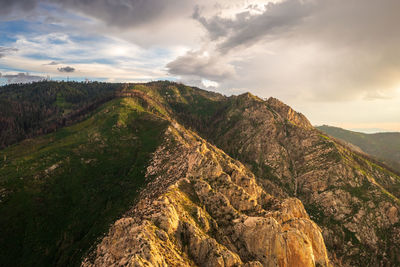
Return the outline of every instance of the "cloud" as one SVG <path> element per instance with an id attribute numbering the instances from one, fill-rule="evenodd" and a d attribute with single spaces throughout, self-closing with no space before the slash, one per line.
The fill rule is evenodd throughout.
<path id="1" fill-rule="evenodd" d="M 207 32 L 202 45 L 209 48 L 205 51 L 213 57 L 206 62 L 225 62 L 224 69 L 234 69 L 237 75 L 224 80 L 219 87 L 228 91 L 233 87 L 253 90 L 265 96 L 274 95 L 286 99 L 298 99 L 298 101 L 347 101 L 357 99 L 388 99 L 393 97 L 395 90 L 400 87 L 400 36 L 398 32 L 398 10 L 400 10 L 400 1 L 390 0 L 381 3 L 373 0 L 329 1 L 319 0 L 284 0 L 263 5 L 254 12 L 248 9 L 239 9 L 228 16 L 218 10 L 213 14 L 204 12 L 202 8 L 196 7 L 191 17 Z M 171 75 L 196 75 L 197 79 L 212 79 L 213 71 L 208 71 L 204 59 L 188 54 L 169 63 Z M 184 68 L 190 60 L 189 68 Z M 190 66 L 202 66 L 202 68 L 194 68 Z M 174 64 L 179 62 L 183 65 Z"/>
<path id="2" fill-rule="evenodd" d="M 37 0 L 15 0 L 9 1 L 11 0 L 0 0 L 0 15 L 6 15 L 14 11 L 29 11 L 35 8 L 38 2 Z"/>
<path id="3" fill-rule="evenodd" d="M 188 46 L 196 45 L 202 30 L 190 16 L 197 0 L 118 0 L 114 1 L 104 0 L 88 1 L 66 0 L 30 0 L 36 4 L 30 8 L 22 9 L 24 0 L 15 0 L 9 1 L 1 0 L 0 10 L 5 13 L 0 16 L 0 21 L 15 22 L 21 20 L 32 23 L 29 30 L 47 32 L 58 30 L 62 33 L 81 35 L 85 38 L 95 36 L 110 37 L 125 40 L 145 48 L 160 47 L 169 47 L 173 49 L 177 46 Z M 179 32 L 179 35 L 171 36 L 171 32 Z M 215 0 L 203 0 L 202 3 L 211 2 Z M 14 32 L 9 35 L 18 33 Z"/>
<path id="4" fill-rule="evenodd" d="M 262 11 L 253 13 L 248 10 L 242 10 L 229 17 L 223 16 L 220 12 L 208 17 L 202 14 L 201 10 L 197 5 L 191 17 L 199 22 L 207 32 L 211 41 L 218 41 L 220 49 L 227 50 L 242 46 L 249 46 L 261 41 L 271 41 L 282 38 L 300 38 L 304 40 L 315 40 L 337 44 L 345 44 L 360 43 L 367 44 L 387 43 L 394 40 L 400 41 L 397 29 L 397 15 L 400 8 L 400 2 L 395 0 L 388 0 L 383 3 L 371 0 L 330 1 L 317 0 L 282 0 L 284 1 L 272 2 L 264 5 Z"/>
<path id="5" fill-rule="evenodd" d="M 225 19 L 218 16 L 214 16 L 213 18 L 209 19 L 205 18 L 201 13 L 200 7 L 196 6 L 192 15 L 192 18 L 196 20 L 207 30 L 211 40 L 216 40 L 223 36 L 227 36 L 229 29 L 233 23 L 231 19 Z"/>
<path id="6" fill-rule="evenodd" d="M 29 73 L 8 74 L 4 75 L 3 76 L 0 72 L 0 78 L 2 78 L 7 79 L 7 83 L 27 83 L 39 81 L 44 80 L 45 78 L 41 76 L 30 75 Z"/>
<path id="7" fill-rule="evenodd" d="M 1 47 L 0 45 L 0 58 L 4 57 L 9 54 L 13 52 L 15 52 L 19 50 L 15 48 L 5 47 Z"/>
<path id="8" fill-rule="evenodd" d="M 75 68 L 68 66 L 59 68 L 56 69 L 60 72 L 71 73 L 75 71 Z"/>
<path id="9" fill-rule="evenodd" d="M 146 24 L 159 22 L 161 20 L 168 20 L 172 16 L 180 14 L 183 10 L 190 11 L 193 5 L 193 1 L 181 0 L 122 0 L 115 1 L 103 0 L 89 1 L 67 0 L 7 0 L 0 0 L 0 14 L 7 15 L 14 12 L 28 12 L 34 10 L 41 3 L 57 5 L 92 18 L 105 22 L 105 24 L 114 26 L 120 28 L 128 28 L 137 27 Z"/>
<path id="10" fill-rule="evenodd" d="M 207 51 L 198 50 L 200 51 L 189 51 L 184 55 L 180 56 L 173 61 L 167 64 L 166 66 L 169 72 L 169 73 L 179 75 L 197 77 L 202 77 L 210 80 L 219 81 L 231 78 L 235 75 L 235 71 L 234 67 L 227 62 L 224 61 L 221 57 L 209 55 Z"/>
<path id="11" fill-rule="evenodd" d="M 184 0 L 165 0 L 161 1 L 157 0 L 133 0 L 117 1 L 99 0 L 94 3 L 87 1 L 65 0 L 60 1 L 55 1 L 65 7 L 104 21 L 108 24 L 123 28 L 138 27 L 136 26 L 154 22 L 161 19 L 165 19 L 173 15 L 179 14 L 181 10 L 188 6 L 188 1 Z"/>
<path id="12" fill-rule="evenodd" d="M 53 65 L 57 65 L 61 64 L 61 63 L 54 61 L 49 62 L 51 63 L 43 64 L 44 65 L 51 65 L 49 66 Z"/>
<path id="13" fill-rule="evenodd" d="M 164 67 L 169 61 L 179 54 L 181 50 L 172 51 L 158 48 L 146 49 L 139 47 L 120 39 L 107 37 L 90 37 L 78 35 L 70 35 L 64 34 L 61 36 L 52 32 L 45 32 L 47 33 L 26 36 L 22 35 L 17 35 L 16 47 L 22 52 L 12 57 L 7 57 L 1 60 L 0 72 L 4 65 L 9 69 L 24 70 L 36 73 L 40 73 L 44 76 L 49 75 L 53 77 L 60 77 L 60 72 L 56 69 L 67 66 L 74 67 L 75 72 L 67 74 L 71 78 L 88 77 L 92 79 L 113 79 L 119 81 L 133 81 L 138 80 L 142 81 L 154 79 L 164 79 L 168 78 L 167 74 Z M 66 41 L 60 42 L 52 42 L 56 38 L 61 38 Z M 57 65 L 47 65 L 53 61 L 61 64 Z"/>
<path id="14" fill-rule="evenodd" d="M 277 3 L 269 3 L 264 6 L 265 11 L 260 14 L 253 14 L 248 10 L 237 13 L 233 18 L 226 18 L 216 15 L 208 19 L 202 16 L 198 7 L 195 10 L 192 17 L 199 22 L 209 33 L 211 40 L 223 40 L 219 45 L 220 49 L 225 52 L 238 46 L 250 45 L 266 37 L 271 37 L 275 35 L 287 32 L 299 24 L 310 15 L 311 15 L 315 5 L 313 1 L 290 0 Z"/>

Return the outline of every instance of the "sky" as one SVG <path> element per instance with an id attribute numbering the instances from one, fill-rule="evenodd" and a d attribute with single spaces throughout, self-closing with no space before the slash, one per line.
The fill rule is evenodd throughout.
<path id="1" fill-rule="evenodd" d="M 245 0 L 113 0 L 0 0 L 0 84 L 19 82 L 30 82 L 48 78 L 56 80 L 94 80 L 110 82 L 139 82 L 155 80 L 172 80 L 229 95 L 250 92 L 263 98 L 276 97 L 308 117 L 315 126 L 325 124 L 367 132 L 382 131 L 400 131 L 400 29 L 399 24 L 400 0 L 377 0 Z"/>

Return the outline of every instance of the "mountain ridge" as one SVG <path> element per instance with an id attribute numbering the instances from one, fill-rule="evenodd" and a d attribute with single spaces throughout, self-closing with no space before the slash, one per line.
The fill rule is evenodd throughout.
<path id="1" fill-rule="evenodd" d="M 334 137 L 354 145 L 360 148 L 363 152 L 368 154 L 374 157 L 378 160 L 383 162 L 391 168 L 396 170 L 400 173 L 400 132 L 394 132 L 372 133 L 369 134 L 358 132 L 346 130 L 341 128 L 324 125 L 322 126 L 317 126 L 316 128 Z"/>
<path id="2" fill-rule="evenodd" d="M 85 261 L 84 266 L 101 266 L 124 262 L 157 265 L 192 266 L 191 258 L 199 266 L 255 266 L 280 264 L 292 266 L 296 264 L 307 266 L 318 264 L 322 266 L 329 266 L 324 244 L 318 227 L 310 221 L 299 200 L 289 199 L 282 202 L 265 193 L 256 184 L 254 176 L 239 163 L 235 161 L 199 137 L 175 123 L 167 131 L 166 144 L 162 145 L 154 155 L 153 162 L 148 168 L 148 175 L 158 175 L 153 181 L 154 185 L 149 184 L 148 198 L 143 196 L 133 211 L 113 225 L 109 233 L 98 246 L 92 263 Z M 140 234 L 147 233 L 142 240 L 131 239 L 132 232 Z M 270 213 L 260 206 L 277 206 Z M 152 189 L 162 187 L 165 191 L 155 195 Z M 147 249 L 138 249 L 143 242 L 150 245 Z M 171 157 L 164 152 L 170 150 L 171 143 L 173 147 Z M 291 240 L 286 245 L 280 243 L 287 238 Z M 266 236 L 257 242 L 256 236 Z M 312 247 L 304 248 L 304 241 L 309 247 L 311 241 Z M 293 257 L 287 257 L 285 253 L 293 253 Z M 180 255 L 180 251 L 187 251 L 187 254 Z M 123 249 L 124 253 L 115 253 Z"/>
<path id="3" fill-rule="evenodd" d="M 137 140 L 125 149 L 125 156 L 137 158 L 129 149 L 141 152 L 149 138 L 143 129 L 156 122 L 163 122 L 155 133 L 157 141 L 153 139 L 145 161 L 141 160 L 137 166 L 144 170 L 135 177 L 144 182 L 142 190 L 158 190 L 152 183 L 159 177 L 171 177 L 170 196 L 176 200 L 166 204 L 143 201 L 147 198 L 132 191 L 128 202 L 116 205 L 121 212 L 103 223 L 112 225 L 105 236 L 97 235 L 101 243 L 90 242 L 94 252 L 83 264 L 111 262 L 121 261 L 144 264 L 150 260 L 142 255 L 158 255 L 157 240 L 164 242 L 175 241 L 170 255 L 185 255 L 182 262 L 201 265 L 209 261 L 215 264 L 238 263 L 256 266 L 291 262 L 294 258 L 311 264 L 314 256 L 314 264 L 330 265 L 329 261 L 320 255 L 326 245 L 330 262 L 339 266 L 358 266 L 362 264 L 372 266 L 396 266 L 400 261 L 399 257 L 400 235 L 399 215 L 400 177 L 313 128 L 305 116 L 295 111 L 277 99 L 271 98 L 265 101 L 248 93 L 231 97 L 171 82 L 152 82 L 139 84 L 121 84 L 114 92 L 115 99 L 101 107 L 109 123 L 102 128 L 96 128 L 96 134 L 84 136 L 80 150 L 73 146 L 68 151 L 70 160 L 78 160 L 83 164 L 68 167 L 75 171 L 98 160 L 96 154 L 82 160 L 78 152 L 86 149 L 84 144 L 97 140 L 92 144 L 101 151 L 119 140 Z M 0 187 L 5 196 L 0 206 L 9 205 L 9 209 L 18 207 L 9 202 L 22 187 L 16 187 L 11 192 L 4 181 L 15 182 L 22 177 L 21 186 L 29 185 L 30 174 L 35 176 L 35 165 L 23 158 L 33 152 L 50 151 L 49 157 L 58 150 L 51 150 L 54 135 L 63 137 L 70 128 L 66 127 L 52 134 L 40 136 L 1 150 Z M 181 210 L 179 221 L 188 222 L 177 227 L 161 229 L 158 225 L 153 226 L 159 213 L 152 211 L 147 224 L 138 228 L 132 218 L 132 211 L 149 210 L 162 204 L 164 212 L 173 209 Z M 302 240 L 316 244 L 310 249 L 308 245 L 297 251 L 295 258 L 278 256 L 288 248 L 270 246 L 275 237 L 281 236 L 285 231 L 298 232 L 293 244 Z M 264 223 L 275 211 L 279 211 L 274 224 L 281 232 L 277 232 L 259 244 L 249 243 L 247 237 L 255 235 L 252 229 L 253 222 Z M 48 181 L 56 179 L 66 170 L 64 162 L 35 162 L 39 171 L 48 174 L 39 186 L 50 186 L 47 190 L 53 190 Z M 133 243 L 151 249 L 134 254 L 126 247 L 128 229 L 142 229 L 143 243 Z M 223 199 L 224 206 L 208 203 L 200 184 L 208 188 L 204 182 Z M 173 148 L 165 149 L 160 140 L 165 140 L 163 127 L 167 127 L 178 141 L 171 141 L 181 148 L 180 152 L 174 152 Z M 217 232 L 204 239 L 204 225 L 213 225 L 212 221 L 222 225 Z M 223 172 L 214 173 L 216 166 L 231 166 L 240 171 L 245 179 L 240 179 L 222 167 Z M 204 257 L 204 252 L 213 244 L 221 249 L 217 257 Z M 230 210 L 244 220 L 234 221 L 225 219 L 224 209 Z M 236 213 L 244 208 L 250 206 L 259 205 L 258 213 Z M 235 239 L 230 241 L 223 237 L 229 229 L 237 229 Z M 26 176 L 9 176 L 13 168 L 25 170 Z M 125 254 L 118 254 L 111 244 L 119 241 Z M 294 202 L 279 212 L 286 204 L 285 199 L 299 198 L 302 202 Z M 87 119 L 77 124 L 80 132 L 94 115 L 90 115 Z M 127 179 L 126 184 L 138 189 L 136 179 Z M 130 170 L 132 163 L 120 161 L 122 169 Z M 93 194 L 92 198 L 102 202 L 106 194 Z M 310 219 L 316 222 L 319 228 L 305 227 Z M 75 188 L 63 186 L 59 189 L 73 193 Z M 60 227 L 59 231 L 68 237 L 71 233 L 64 228 Z M 81 248 L 81 256 L 85 255 L 90 247 L 85 246 Z M 119 173 L 114 173 L 110 181 L 119 181 Z M 167 219 L 176 222 L 174 213 L 168 213 Z M 189 163 L 193 166 L 199 166 L 196 171 L 186 169 Z M 265 219 L 250 220 L 245 225 L 246 216 Z M 324 240 L 316 242 L 320 228 Z M 195 156 L 182 158 L 188 150 Z M 167 161 L 181 159 L 179 164 L 175 165 Z M 177 175 L 168 175 L 168 170 L 175 172 L 182 169 Z M 186 204 L 193 209 L 193 213 L 184 210 Z M 122 105 L 123 109 L 116 109 L 115 100 Z M 157 170 L 146 178 L 145 173 L 151 173 L 150 168 Z M 272 249 L 267 252 L 259 249 L 266 246 Z M 200 183 L 195 191 L 191 183 Z M 293 219 L 305 222 L 289 224 Z M 125 133 L 120 137 L 113 136 L 119 132 Z M 293 216 L 293 206 L 299 216 Z M 86 232 L 76 225 L 77 231 Z M 21 213 L 26 208 L 19 206 Z M 155 152 L 164 148 L 162 153 Z M 25 149 L 31 143 L 31 149 Z M 39 182 L 32 180 L 33 185 Z"/>

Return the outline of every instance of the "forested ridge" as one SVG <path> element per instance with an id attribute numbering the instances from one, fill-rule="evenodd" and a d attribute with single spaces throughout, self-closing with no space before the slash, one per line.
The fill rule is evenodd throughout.
<path id="1" fill-rule="evenodd" d="M 0 149 L 24 139 L 51 132 L 59 128 L 73 123 L 82 120 L 88 112 L 93 110 L 100 105 L 110 100 L 114 97 L 116 90 L 122 86 L 121 84 L 113 83 L 90 82 L 92 83 L 76 82 L 43 81 L 30 84 L 11 84 L 0 87 Z"/>

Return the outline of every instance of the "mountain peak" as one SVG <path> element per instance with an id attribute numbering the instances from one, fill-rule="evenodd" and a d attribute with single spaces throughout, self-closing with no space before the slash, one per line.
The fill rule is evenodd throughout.
<path id="1" fill-rule="evenodd" d="M 308 129 L 314 128 L 313 127 L 307 118 L 302 114 L 293 110 L 292 108 L 284 103 L 278 99 L 273 97 L 270 97 L 266 102 L 270 107 L 285 119 L 294 124 L 300 127 Z"/>
<path id="2" fill-rule="evenodd" d="M 249 92 L 246 92 L 237 96 L 240 99 L 251 99 L 259 101 L 263 101 L 262 99 L 257 96 L 254 95 Z"/>

